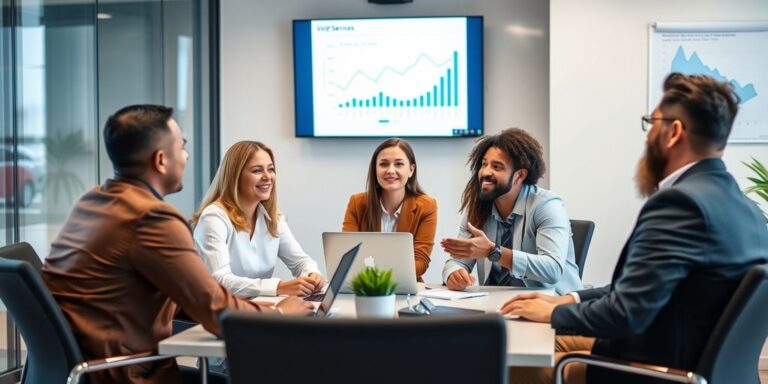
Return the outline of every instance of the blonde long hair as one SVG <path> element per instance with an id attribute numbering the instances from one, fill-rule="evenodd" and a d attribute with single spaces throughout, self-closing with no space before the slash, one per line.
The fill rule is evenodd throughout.
<path id="1" fill-rule="evenodd" d="M 246 167 L 250 159 L 259 151 L 267 152 L 274 165 L 274 156 L 272 150 L 263 143 L 255 141 L 240 141 L 228 149 L 216 174 L 199 208 L 192 216 L 192 224 L 196 225 L 204 209 L 210 204 L 217 203 L 224 209 L 235 228 L 239 231 L 251 232 L 251 228 L 247 228 L 248 219 L 240 203 L 238 192 L 241 173 Z M 278 222 L 279 214 L 277 206 L 276 179 L 273 183 L 272 192 L 269 199 L 261 202 L 268 214 L 267 227 L 269 233 L 274 237 L 278 237 Z"/>

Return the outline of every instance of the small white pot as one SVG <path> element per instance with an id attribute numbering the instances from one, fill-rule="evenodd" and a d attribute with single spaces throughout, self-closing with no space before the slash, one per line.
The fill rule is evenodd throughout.
<path id="1" fill-rule="evenodd" d="M 357 315 L 357 318 L 393 318 L 395 313 L 395 300 L 396 296 L 393 294 L 386 296 L 355 296 L 355 307 Z"/>

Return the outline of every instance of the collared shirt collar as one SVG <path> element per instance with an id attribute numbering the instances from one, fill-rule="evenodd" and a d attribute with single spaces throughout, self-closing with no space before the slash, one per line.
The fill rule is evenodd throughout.
<path id="1" fill-rule="evenodd" d="M 147 189 L 159 200 L 164 201 L 164 199 L 162 195 L 148 183 L 138 178 L 119 175 L 117 175 L 113 180 L 120 182 L 127 182 L 139 186 L 143 187 Z"/>
<path id="2" fill-rule="evenodd" d="M 261 202 L 257 206 L 257 217 L 262 215 L 265 217 L 266 221 L 271 221 L 271 218 L 266 209 Z"/>
<path id="3" fill-rule="evenodd" d="M 492 204 L 492 210 L 491 215 L 496 221 L 503 222 L 510 224 L 514 222 L 514 215 L 521 216 L 525 216 L 525 203 L 524 203 L 527 198 L 530 188 L 530 186 L 526 184 L 523 184 L 519 193 L 512 212 L 504 219 L 501 218 L 501 216 L 496 207 L 495 204 Z"/>
<path id="4" fill-rule="evenodd" d="M 403 205 L 402 202 L 394 213 L 390 215 L 384 207 L 382 202 L 380 200 L 381 212 L 381 224 L 380 230 L 383 232 L 394 232 L 397 226 Z"/>
<path id="5" fill-rule="evenodd" d="M 659 182 L 658 186 L 658 190 L 661 190 L 669 188 L 680 178 L 680 176 L 693 166 L 699 162 L 695 161 L 684 166 L 679 168 L 670 174 L 661 181 Z"/>

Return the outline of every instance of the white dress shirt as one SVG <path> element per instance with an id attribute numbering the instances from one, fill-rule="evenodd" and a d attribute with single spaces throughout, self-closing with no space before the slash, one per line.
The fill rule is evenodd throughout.
<path id="1" fill-rule="evenodd" d="M 380 232 L 387 233 L 395 232 L 402 207 L 402 203 L 395 212 L 391 216 L 380 201 L 381 211 L 382 209 L 381 218 L 381 228 Z"/>
<path id="2" fill-rule="evenodd" d="M 697 161 L 688 164 L 679 168 L 670 174 L 661 181 L 659 182 L 658 186 L 658 190 L 666 189 L 671 187 L 679 178 L 685 172 L 693 166 L 699 162 Z"/>
<path id="3" fill-rule="evenodd" d="M 244 231 L 236 231 L 225 210 L 216 204 L 211 204 L 204 209 L 194 230 L 193 234 L 197 249 L 206 267 L 218 282 L 234 294 L 242 297 L 265 296 L 275 296 L 280 279 L 271 277 L 278 258 L 282 260 L 295 276 L 303 276 L 313 272 L 320 273 L 316 263 L 305 253 L 292 234 L 283 216 L 278 219 L 278 237 L 274 237 L 268 232 L 266 224 L 270 217 L 260 203 L 257 209 L 257 219 L 253 236 Z"/>

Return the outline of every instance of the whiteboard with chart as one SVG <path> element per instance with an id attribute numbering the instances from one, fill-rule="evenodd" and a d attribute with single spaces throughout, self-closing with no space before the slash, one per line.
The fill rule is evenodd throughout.
<path id="1" fill-rule="evenodd" d="M 768 22 L 745 22 L 719 23 L 655 23 L 651 25 L 649 44 L 649 90 L 648 107 L 651 112 L 661 99 L 663 81 L 670 72 L 677 72 L 688 74 L 704 74 L 731 84 L 739 98 L 739 111 L 728 142 L 743 143 L 768 142 Z"/>

